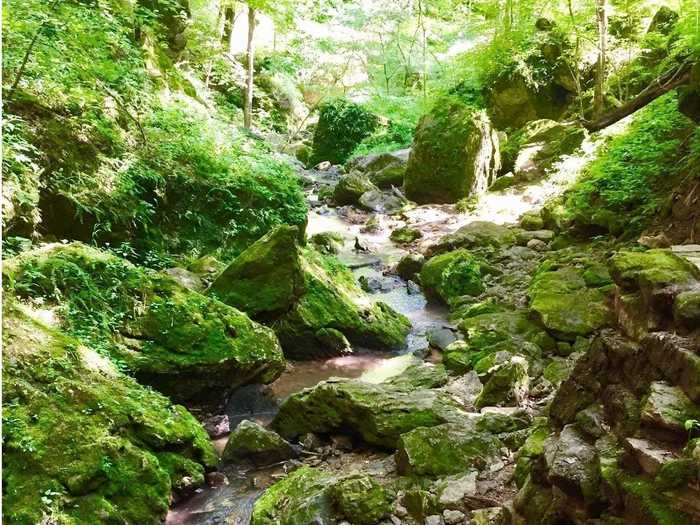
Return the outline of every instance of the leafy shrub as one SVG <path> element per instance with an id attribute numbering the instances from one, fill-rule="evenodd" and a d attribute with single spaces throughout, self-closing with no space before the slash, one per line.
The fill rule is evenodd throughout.
<path id="1" fill-rule="evenodd" d="M 641 231 L 657 210 L 662 200 L 671 189 L 673 177 L 679 172 L 687 138 L 694 128 L 690 120 L 679 113 L 676 94 L 670 93 L 657 100 L 641 111 L 629 129 L 623 134 L 613 139 L 603 152 L 587 167 L 581 180 L 568 192 L 565 204 L 567 211 L 579 226 L 601 228 L 614 234 L 626 232 L 633 233 Z"/>
<path id="2" fill-rule="evenodd" d="M 314 134 L 312 164 L 324 161 L 329 161 L 334 164 L 344 163 L 358 144 L 364 139 L 371 135 L 378 125 L 378 118 L 372 113 L 360 105 L 344 99 L 336 99 L 323 103 L 319 108 L 319 119 Z"/>

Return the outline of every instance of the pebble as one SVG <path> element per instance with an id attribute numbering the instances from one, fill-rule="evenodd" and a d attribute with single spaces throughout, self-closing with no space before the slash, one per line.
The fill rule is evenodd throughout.
<path id="1" fill-rule="evenodd" d="M 444 522 L 448 525 L 453 525 L 465 522 L 466 515 L 462 512 L 458 510 L 448 510 L 443 511 Z"/>
<path id="2" fill-rule="evenodd" d="M 445 525 L 445 523 L 442 516 L 440 515 L 430 515 L 432 516 L 427 516 L 425 519 L 425 525 Z"/>

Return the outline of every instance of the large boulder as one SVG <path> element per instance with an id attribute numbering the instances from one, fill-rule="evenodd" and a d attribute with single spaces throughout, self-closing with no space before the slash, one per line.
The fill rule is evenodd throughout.
<path id="1" fill-rule="evenodd" d="M 456 99 L 447 99 L 438 103 L 433 110 L 421 119 L 414 134 L 414 141 L 406 170 L 404 185 L 407 198 L 420 203 L 452 203 L 470 195 L 484 192 L 494 180 L 500 167 L 500 157 L 498 137 L 485 112 L 474 108 Z"/>
<path id="2" fill-rule="evenodd" d="M 530 309 L 550 333 L 559 338 L 572 340 L 579 336 L 586 336 L 610 324 L 612 320 L 612 313 L 606 302 L 609 286 L 588 286 L 583 271 L 570 265 L 559 268 L 543 263 L 529 287 Z"/>
<path id="3" fill-rule="evenodd" d="M 404 149 L 391 152 L 367 155 L 353 158 L 347 162 L 346 167 L 351 170 L 357 170 L 363 172 L 368 179 L 374 184 L 380 188 L 387 189 L 393 186 L 400 187 L 402 186 L 410 149 Z"/>
<path id="4" fill-rule="evenodd" d="M 700 285 L 700 270 L 686 259 L 667 250 L 653 249 L 643 252 L 619 251 L 611 257 L 609 263 L 610 273 L 616 285 L 615 296 L 615 312 L 620 325 L 630 337 L 640 339 L 649 332 L 673 328 L 693 329 L 693 295 Z"/>
<path id="5" fill-rule="evenodd" d="M 230 435 L 222 455 L 223 461 L 237 462 L 250 459 L 255 465 L 267 465 L 293 458 L 296 454 L 294 450 L 290 444 L 274 432 L 266 429 L 256 422 L 248 420 L 242 420 Z"/>
<path id="6" fill-rule="evenodd" d="M 305 525 L 309 524 L 328 525 L 345 520 L 358 525 L 374 525 L 389 514 L 391 509 L 391 500 L 389 492 L 368 475 L 360 473 L 338 474 L 302 466 L 268 489 L 255 503 L 251 519 L 251 525 Z"/>
<path id="7" fill-rule="evenodd" d="M 479 314 L 462 320 L 458 326 L 466 341 L 454 343 L 447 348 L 444 355 L 445 367 L 459 374 L 474 369 L 483 376 L 497 361 L 518 354 L 524 355 L 532 362 L 538 362 L 543 355 L 554 350 L 555 342 L 543 329 L 528 319 L 527 313 L 519 311 L 504 311 Z"/>
<path id="8" fill-rule="evenodd" d="M 216 467 L 217 458 L 204 429 L 184 407 L 171 404 L 166 397 L 140 385 L 124 374 L 97 350 L 44 324 L 47 311 L 15 306 L 6 296 L 3 323 L 3 520 L 9 523 L 45 523 L 49 513 L 54 523 L 132 523 L 158 525 L 164 520 L 173 490 L 188 491 L 203 483 L 205 470 Z"/>
<path id="9" fill-rule="evenodd" d="M 482 408 L 487 406 L 500 405 L 512 406 L 517 405 L 523 402 L 527 396 L 529 387 L 528 364 L 527 360 L 521 356 L 515 355 L 506 362 L 497 366 L 495 370 L 489 371 L 489 377 L 485 384 L 481 392 L 475 401 L 476 408 Z"/>
<path id="10" fill-rule="evenodd" d="M 350 271 L 335 260 L 299 244 L 298 239 L 299 232 L 295 227 L 281 226 L 269 233 L 246 250 L 227 267 L 212 284 L 209 292 L 226 303 L 241 309 L 255 319 L 271 324 L 278 336 L 286 355 L 297 358 L 307 358 L 320 355 L 337 354 L 347 349 L 346 341 L 374 349 L 391 349 L 403 346 L 410 327 L 409 321 L 382 302 L 372 303 L 359 287 Z"/>
<path id="11" fill-rule="evenodd" d="M 358 172 L 353 172 L 344 175 L 336 185 L 333 192 L 333 199 L 336 204 L 341 205 L 353 205 L 358 204 L 362 195 L 369 191 L 376 190 L 376 187 L 369 180 L 366 176 Z"/>
<path id="12" fill-rule="evenodd" d="M 475 221 L 461 227 L 454 232 L 446 235 L 441 238 L 427 249 L 426 256 L 430 257 L 437 254 L 462 248 L 468 249 L 477 247 L 488 246 L 496 248 L 501 246 L 515 243 L 516 237 L 513 231 L 505 226 L 486 221 Z"/>
<path id="13" fill-rule="evenodd" d="M 96 345 L 117 364 L 127 369 L 142 381 L 178 399 L 234 388 L 252 382 L 271 382 L 281 374 L 285 365 L 283 354 L 273 331 L 251 320 L 248 316 L 236 309 L 184 287 L 167 275 L 137 267 L 123 259 L 80 243 L 46 245 L 34 251 L 26 252 L 7 262 L 4 267 L 5 285 L 19 295 L 60 305 L 60 323 L 86 343 Z"/>
<path id="14" fill-rule="evenodd" d="M 373 384 L 357 380 L 331 379 L 292 395 L 284 401 L 271 426 L 280 434 L 289 440 L 307 433 L 328 433 L 340 431 L 351 431 L 368 443 L 394 449 L 401 435 L 417 428 L 434 426 L 461 419 L 465 414 L 447 393 L 435 389 L 419 388 L 410 383 L 387 383 Z"/>
<path id="15" fill-rule="evenodd" d="M 490 433 L 476 430 L 473 425 L 462 423 L 460 424 L 446 424 L 430 427 L 420 427 L 402 435 L 398 442 L 396 456 L 397 467 L 400 473 L 406 475 L 429 476 L 435 477 L 463 473 L 474 467 L 482 468 L 498 455 L 501 445 L 500 440 Z"/>
<path id="16" fill-rule="evenodd" d="M 465 295 L 477 296 L 484 292 L 485 287 L 482 281 L 482 266 L 479 260 L 465 249 L 458 250 L 438 255 L 429 259 L 423 266 L 420 273 L 420 280 L 424 293 L 430 298 L 438 299 L 448 303 L 451 298 Z"/>
<path id="17" fill-rule="evenodd" d="M 564 124 L 551 120 L 543 119 L 528 123 L 523 130 L 522 145 L 514 163 L 513 172 L 518 181 L 530 181 L 543 177 L 556 161 L 564 155 L 570 154 L 580 147 L 586 135 L 585 129 L 580 126 Z"/>

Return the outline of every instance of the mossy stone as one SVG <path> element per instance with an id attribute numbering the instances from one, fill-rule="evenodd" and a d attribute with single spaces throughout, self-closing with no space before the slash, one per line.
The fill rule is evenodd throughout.
<path id="1" fill-rule="evenodd" d="M 333 192 L 333 200 L 338 205 L 354 205 L 359 203 L 360 198 L 363 194 L 377 188 L 364 175 L 357 172 L 351 172 L 350 174 L 344 175 L 336 185 Z"/>
<path id="2" fill-rule="evenodd" d="M 335 259 L 299 245 L 297 228 L 282 226 L 269 233 L 246 250 L 228 266 L 212 284 L 210 292 L 224 302 L 245 311 L 257 320 L 272 325 L 286 354 L 291 357 L 306 358 L 337 353 L 347 347 L 336 343 L 342 340 L 337 337 L 330 339 L 328 335 L 340 333 L 351 343 L 378 349 L 394 349 L 402 346 L 410 329 L 410 322 L 383 302 L 372 303 L 358 285 L 352 273 Z"/>
<path id="3" fill-rule="evenodd" d="M 247 315 L 227 305 L 181 286 L 169 276 L 134 266 L 126 260 L 80 243 L 46 245 L 34 251 L 24 253 L 4 266 L 6 288 L 26 297 L 44 298 L 48 304 L 58 304 L 62 325 L 90 345 L 98 345 L 116 363 L 128 369 L 141 380 L 178 399 L 188 398 L 216 389 L 231 389 L 252 381 L 269 382 L 277 378 L 284 369 L 284 359 L 277 339 L 271 330 L 250 320 Z"/>
<path id="4" fill-rule="evenodd" d="M 13 305 L 6 296 L 3 320 L 3 518 L 11 523 L 38 523 L 49 513 L 61 523 L 91 524 L 113 519 L 148 525 L 161 523 L 167 511 L 172 490 L 189 488 L 202 481 L 204 469 L 215 467 L 217 458 L 204 429 L 184 407 L 171 404 L 164 396 L 142 386 L 118 371 L 112 363 L 93 349 L 41 322 L 37 311 Z"/>
<path id="5" fill-rule="evenodd" d="M 390 239 L 395 242 L 399 244 L 409 244 L 421 238 L 422 234 L 420 230 L 414 228 L 406 227 L 402 227 L 392 231 L 390 235 Z"/>
<path id="6" fill-rule="evenodd" d="M 432 111 L 422 117 L 415 131 L 413 145 L 405 172 L 404 187 L 408 198 L 419 203 L 452 203 L 470 195 L 484 192 L 493 182 L 500 167 L 500 156 L 497 133 L 491 126 L 489 118 L 484 111 L 470 106 L 455 98 L 448 98 L 438 102 Z"/>
<path id="7" fill-rule="evenodd" d="M 476 296 L 482 293 L 485 289 L 482 279 L 482 267 L 480 261 L 467 250 L 457 250 L 430 258 L 422 267 L 420 275 L 420 280 L 424 291 L 428 297 L 435 298 L 447 302 L 452 298 L 464 295 Z"/>
<path id="8" fill-rule="evenodd" d="M 235 462 L 243 460 L 250 460 L 257 465 L 267 465 L 295 457 L 295 453 L 290 444 L 274 432 L 266 429 L 256 422 L 243 419 L 231 433 L 227 442 L 222 456 L 222 460 Z"/>
<path id="9" fill-rule="evenodd" d="M 390 514 L 392 506 L 392 500 L 388 492 L 368 475 L 358 475 L 348 477 L 333 485 L 332 494 L 334 500 L 341 515 L 351 523 L 359 525 L 373 525 Z"/>
<path id="10" fill-rule="evenodd" d="M 490 433 L 475 431 L 474 427 L 455 424 L 447 424 L 438 426 L 418 428 L 401 435 L 397 445 L 396 460 L 399 472 L 405 475 L 430 476 L 435 477 L 462 473 L 475 466 L 485 466 L 489 459 L 497 455 L 501 445 L 500 441 Z"/>

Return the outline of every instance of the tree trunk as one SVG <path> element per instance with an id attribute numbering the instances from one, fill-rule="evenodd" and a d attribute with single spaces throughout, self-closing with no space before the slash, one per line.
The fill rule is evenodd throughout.
<path id="1" fill-rule="evenodd" d="M 608 23 L 607 16 L 607 0 L 596 0 L 596 16 L 598 32 L 598 57 L 596 71 L 596 80 L 594 92 L 594 96 L 593 113 L 595 117 L 600 116 L 603 110 L 605 93 L 604 89 L 605 85 L 607 55 L 607 27 Z"/>
<path id="2" fill-rule="evenodd" d="M 642 108 L 664 94 L 678 87 L 689 83 L 691 74 L 691 68 L 690 64 L 684 64 L 683 66 L 660 77 L 648 86 L 634 98 L 606 115 L 600 117 L 593 121 L 583 123 L 584 127 L 591 131 L 597 131 L 607 127 Z"/>
<path id="3" fill-rule="evenodd" d="M 253 82 L 254 80 L 254 41 L 255 19 L 256 13 L 255 8 L 248 5 L 248 27 L 247 50 L 247 71 L 246 88 L 244 110 L 244 127 L 250 130 L 252 123 Z"/>

